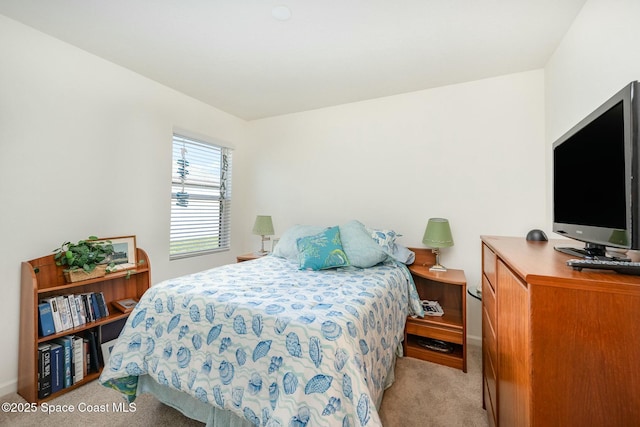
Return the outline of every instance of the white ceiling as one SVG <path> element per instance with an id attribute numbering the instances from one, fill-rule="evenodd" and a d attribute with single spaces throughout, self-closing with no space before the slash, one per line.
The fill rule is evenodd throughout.
<path id="1" fill-rule="evenodd" d="M 403 93 L 510 73 L 542 68 L 559 43 L 586 0 L 196 0 L 0 0 L 0 13 L 159 82 L 234 115 L 248 120 Z M 291 11 L 291 18 L 281 22 L 272 17 L 272 8 L 285 4 Z"/>

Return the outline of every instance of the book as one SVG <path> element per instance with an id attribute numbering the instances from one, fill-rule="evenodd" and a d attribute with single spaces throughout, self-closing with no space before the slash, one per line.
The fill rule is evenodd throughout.
<path id="1" fill-rule="evenodd" d="M 81 295 L 82 301 L 85 308 L 85 311 L 87 322 L 91 322 L 95 321 L 95 318 L 93 314 L 89 295 L 91 294 L 85 293 Z"/>
<path id="2" fill-rule="evenodd" d="M 107 302 L 103 292 L 100 292 L 100 298 L 104 304 L 105 312 L 106 316 L 110 316 L 109 305 Z"/>
<path id="3" fill-rule="evenodd" d="M 85 332 L 85 338 L 87 338 L 89 346 L 89 367 L 88 372 L 98 372 L 100 367 L 99 363 L 97 345 L 97 337 L 94 331 L 89 330 Z"/>
<path id="4" fill-rule="evenodd" d="M 65 295 L 65 299 L 66 299 L 70 309 L 70 312 L 72 320 L 74 327 L 78 327 L 81 326 L 79 315 L 75 302 L 75 298 L 74 295 L 70 294 L 71 295 Z"/>
<path id="5" fill-rule="evenodd" d="M 85 336 L 83 339 L 83 351 L 84 359 L 83 374 L 86 378 L 87 375 L 90 371 L 90 365 L 91 361 L 90 358 L 89 341 Z"/>
<path id="6" fill-rule="evenodd" d="M 58 305 L 58 310 L 60 314 L 60 317 L 63 331 L 73 328 L 73 323 L 71 317 L 70 309 L 68 304 L 68 300 L 62 295 L 56 297 Z"/>
<path id="7" fill-rule="evenodd" d="M 109 314 L 104 295 L 102 292 L 97 292 L 99 293 L 94 293 L 95 296 L 97 301 L 99 310 L 100 312 L 100 316 L 103 318 L 107 317 Z"/>
<path id="8" fill-rule="evenodd" d="M 130 299 L 125 299 L 112 302 L 112 304 L 115 308 L 124 313 L 128 313 L 131 312 L 138 302 L 136 299 L 134 299 L 128 298 Z"/>
<path id="9" fill-rule="evenodd" d="M 81 301 L 78 295 L 73 295 L 73 302 L 75 305 L 75 309 L 78 317 L 79 323 L 82 327 L 86 322 L 81 305 Z"/>
<path id="10" fill-rule="evenodd" d="M 64 380 L 63 376 L 64 370 L 64 353 L 63 349 L 61 345 L 56 343 L 51 343 L 51 350 L 51 392 L 54 393 L 64 388 Z"/>
<path id="11" fill-rule="evenodd" d="M 64 367 L 63 372 L 64 386 L 63 388 L 69 387 L 73 384 L 72 369 L 73 346 L 72 341 L 69 336 L 67 336 L 54 340 L 55 343 L 59 344 L 63 347 L 64 359 Z"/>
<path id="12" fill-rule="evenodd" d="M 50 304 L 47 302 L 43 302 L 38 305 L 38 315 L 39 335 L 43 337 L 50 335 L 55 333 L 55 326 Z"/>
<path id="13" fill-rule="evenodd" d="M 81 295 L 76 295 L 74 296 L 76 305 L 78 312 L 79 318 L 81 325 L 85 325 L 87 321 L 85 309 L 84 305 L 82 301 Z"/>
<path id="14" fill-rule="evenodd" d="M 60 316 L 61 330 L 64 331 L 69 329 L 69 323 L 70 319 L 69 314 L 67 308 L 64 303 L 64 296 L 60 295 L 55 297 L 57 302 L 58 312 Z"/>
<path id="15" fill-rule="evenodd" d="M 89 296 L 91 303 L 92 311 L 94 315 L 95 320 L 99 320 L 102 316 L 99 307 L 96 294 L 92 292 Z"/>
<path id="16" fill-rule="evenodd" d="M 38 398 L 43 399 L 51 394 L 51 348 L 50 344 L 38 344 Z"/>
<path id="17" fill-rule="evenodd" d="M 84 347 L 83 342 L 83 338 L 79 336 L 73 336 L 73 352 L 74 374 L 74 384 L 82 380 L 84 376 L 84 372 L 83 363 L 84 365 L 83 351 Z"/>
<path id="18" fill-rule="evenodd" d="M 444 312 L 440 305 L 437 301 L 422 300 L 422 304 L 425 314 L 425 315 L 432 316 L 443 316 Z"/>
<path id="19" fill-rule="evenodd" d="M 47 302 L 50 306 L 53 319 L 54 323 L 55 332 L 60 332 L 63 330 L 59 313 L 58 308 L 57 299 L 54 297 L 48 297 L 50 298 L 45 298 L 40 301 L 43 302 Z"/>

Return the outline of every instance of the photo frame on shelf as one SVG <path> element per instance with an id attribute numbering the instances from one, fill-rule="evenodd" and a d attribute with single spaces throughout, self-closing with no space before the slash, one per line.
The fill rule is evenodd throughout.
<path id="1" fill-rule="evenodd" d="M 113 246 L 115 252 L 104 261 L 105 264 L 115 263 L 115 270 L 120 270 L 134 268 L 137 264 L 136 238 L 133 234 L 132 236 L 124 236 L 108 238 L 101 238 L 97 240 L 98 242 L 103 241 L 109 241 Z"/>
<path id="2" fill-rule="evenodd" d="M 101 344 L 101 349 L 104 365 L 105 367 L 108 366 L 108 360 L 114 346 L 115 346 L 117 339 L 114 339 L 109 341 Z"/>

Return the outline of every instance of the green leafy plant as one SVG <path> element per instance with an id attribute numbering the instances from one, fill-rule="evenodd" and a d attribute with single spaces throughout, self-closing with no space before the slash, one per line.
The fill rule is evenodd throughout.
<path id="1" fill-rule="evenodd" d="M 114 248 L 110 241 L 98 241 L 97 236 L 90 236 L 88 239 L 79 241 L 75 244 L 68 242 L 63 243 L 60 248 L 54 250 L 54 258 L 56 265 L 65 267 L 69 270 L 73 270 L 82 269 L 88 273 L 92 272 L 98 264 L 104 263 L 107 258 L 114 253 Z M 107 271 L 115 265 L 112 263 L 107 267 Z"/>

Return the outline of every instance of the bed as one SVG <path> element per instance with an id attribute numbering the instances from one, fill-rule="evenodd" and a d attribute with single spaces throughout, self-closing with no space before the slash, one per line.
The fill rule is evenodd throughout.
<path id="1" fill-rule="evenodd" d="M 211 425 L 309 426 L 313 425 L 380 426 L 378 410 L 385 388 L 392 383 L 396 356 L 400 349 L 407 314 L 423 315 L 422 308 L 409 273 L 403 262 L 407 262 L 406 251 L 400 259 L 382 242 L 371 239 L 371 231 L 356 221 L 339 227 L 338 242 L 343 254 L 330 249 L 328 253 L 336 266 L 321 268 L 303 268 L 300 245 L 301 237 L 318 238 L 326 244 L 326 229 L 307 228 L 283 235 L 274 254 L 251 261 L 223 266 L 165 281 L 150 288 L 130 315 L 101 375 L 100 383 L 119 390 L 131 403 L 139 393 L 148 392 L 193 418 Z M 292 248 L 292 241 L 297 243 L 297 250 Z M 317 251 L 313 241 L 308 246 Z"/>

